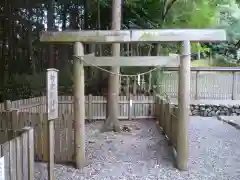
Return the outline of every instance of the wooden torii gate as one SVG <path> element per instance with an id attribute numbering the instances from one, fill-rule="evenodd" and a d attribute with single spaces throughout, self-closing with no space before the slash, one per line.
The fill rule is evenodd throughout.
<path id="1" fill-rule="evenodd" d="M 84 51 L 82 43 L 120 43 L 143 42 L 182 42 L 182 47 L 180 59 L 179 74 L 179 97 L 178 95 L 179 118 L 177 134 L 178 141 L 177 148 L 177 167 L 181 170 L 187 170 L 188 166 L 188 129 L 189 119 L 190 97 L 190 61 L 191 49 L 190 42 L 203 42 L 226 41 L 226 34 L 224 30 L 214 29 L 201 30 L 201 29 L 167 29 L 163 30 L 122 30 L 118 31 L 114 30 L 102 30 L 96 31 L 92 30 L 84 31 L 73 31 L 51 32 L 41 32 L 40 41 L 54 43 L 58 42 L 63 43 L 74 43 L 74 54 L 75 58 L 74 63 L 74 116 L 76 124 L 75 125 L 75 141 L 76 163 L 77 167 L 80 168 L 84 166 L 85 162 L 85 128 L 84 130 L 85 117 L 84 72 L 84 64 L 83 59 L 90 64 L 93 64 L 97 66 L 160 66 L 164 65 L 169 66 L 178 66 L 179 64 L 174 57 L 167 56 L 133 57 L 98 57 L 96 58 L 89 55 L 84 56 Z"/>

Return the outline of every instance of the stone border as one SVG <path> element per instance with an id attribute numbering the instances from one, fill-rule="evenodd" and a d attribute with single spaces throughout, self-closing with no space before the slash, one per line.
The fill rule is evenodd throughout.
<path id="1" fill-rule="evenodd" d="M 191 116 L 201 116 L 205 117 L 220 116 L 240 116 L 240 105 L 231 105 L 213 104 L 191 104 L 190 107 L 191 112 L 190 113 Z"/>
<path id="2" fill-rule="evenodd" d="M 226 123 L 234 127 L 239 130 L 240 130 L 240 125 L 236 122 L 233 120 L 228 120 L 230 119 L 223 117 L 225 116 L 217 116 L 217 118 L 218 120 Z M 228 116 L 226 117 L 230 117 L 232 116 Z"/>

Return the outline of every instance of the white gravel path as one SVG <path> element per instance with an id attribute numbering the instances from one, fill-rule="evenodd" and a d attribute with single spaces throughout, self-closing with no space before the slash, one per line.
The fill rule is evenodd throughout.
<path id="1" fill-rule="evenodd" d="M 192 117 L 189 130 L 190 136 L 190 167 L 188 172 L 180 172 L 173 167 L 171 152 L 166 143 L 163 137 L 158 131 L 153 121 L 148 120 L 128 122 L 123 122 L 123 124 L 128 124 L 132 129 L 131 133 L 123 133 L 119 134 L 111 133 L 100 133 L 96 130 L 101 126 L 98 122 L 87 126 L 88 137 L 87 142 L 87 157 L 89 164 L 84 168 L 82 172 L 70 167 L 60 165 L 56 165 L 55 171 L 56 173 L 56 179 L 63 180 L 77 179 L 88 180 L 125 180 L 191 180 L 240 180 L 240 131 L 226 124 L 224 124 L 212 117 L 207 118 L 199 117 Z M 46 164 L 36 163 L 36 180 L 43 180 L 47 178 Z"/>

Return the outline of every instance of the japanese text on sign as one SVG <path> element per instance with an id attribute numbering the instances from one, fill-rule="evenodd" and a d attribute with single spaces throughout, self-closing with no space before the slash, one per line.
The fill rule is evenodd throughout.
<path id="1" fill-rule="evenodd" d="M 58 73 L 56 69 L 48 69 L 47 74 L 47 100 L 48 120 L 59 118 L 58 117 Z"/>

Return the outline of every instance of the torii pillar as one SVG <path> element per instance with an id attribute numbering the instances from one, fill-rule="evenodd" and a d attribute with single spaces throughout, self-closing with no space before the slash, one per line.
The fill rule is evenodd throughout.
<path id="1" fill-rule="evenodd" d="M 181 44 L 180 64 L 179 68 L 178 97 L 178 112 L 179 118 L 177 129 L 177 162 L 177 166 L 179 170 L 187 170 L 188 168 L 189 147 L 189 137 L 188 130 L 190 118 L 189 111 L 190 113 L 190 91 L 191 63 L 191 46 L 190 41 L 183 41 Z"/>

